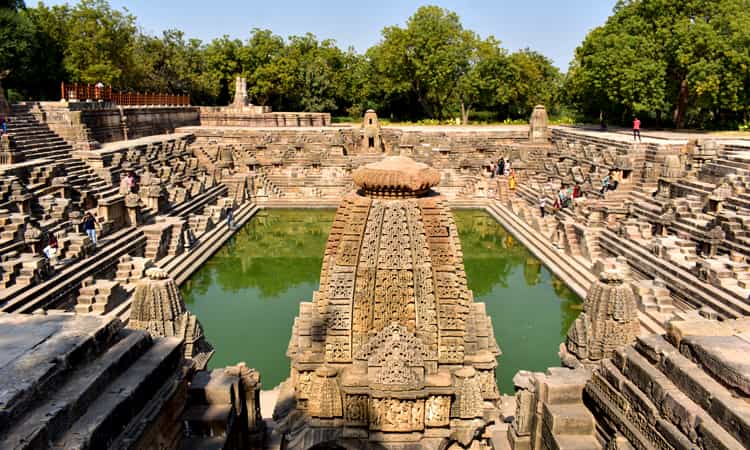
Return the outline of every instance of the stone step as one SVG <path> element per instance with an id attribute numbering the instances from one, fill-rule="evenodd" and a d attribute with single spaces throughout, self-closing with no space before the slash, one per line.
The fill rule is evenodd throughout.
<path id="1" fill-rule="evenodd" d="M 21 348 L 31 342 L 37 342 L 36 346 L 12 359 L 13 345 L 9 354 L 0 355 L 0 425 L 0 430 L 11 423 L 31 408 L 35 403 L 57 391 L 67 378 L 73 369 L 90 361 L 113 342 L 123 325 L 120 321 L 91 316 L 85 316 L 70 326 L 65 317 L 41 316 L 39 319 L 14 328 L 13 323 L 0 322 L 0 329 L 7 328 L 1 335 L 8 336 L 19 336 L 25 342 L 19 342 L 17 347 Z"/>
<path id="2" fill-rule="evenodd" d="M 564 435 L 558 435 L 553 438 L 554 440 L 553 445 L 549 450 L 601 450 L 602 447 L 594 436 Z"/>
<path id="3" fill-rule="evenodd" d="M 543 412 L 544 416 L 544 423 L 548 424 L 553 435 L 593 435 L 595 428 L 595 422 L 593 417 L 587 408 L 580 403 L 570 404 L 556 404 L 552 405 L 545 403 Z"/>
<path id="4" fill-rule="evenodd" d="M 18 420 L 16 426 L 4 433 L 5 437 L 0 443 L 0 448 L 29 449 L 44 448 L 73 425 L 107 387 L 113 379 L 120 375 L 151 346 L 151 339 L 147 332 L 140 330 L 132 330 L 124 329 L 119 334 L 120 340 L 99 357 L 89 363 L 78 368 L 70 374 L 67 381 L 59 386 L 51 396 L 38 399 L 44 402 Z"/>
<path id="5" fill-rule="evenodd" d="M 731 444 L 725 448 L 742 448 L 750 445 L 750 408 L 745 401 L 738 399 L 697 365 L 683 356 L 679 351 L 660 336 L 654 335 L 638 337 L 635 348 L 629 348 L 624 351 L 621 359 L 615 359 L 615 365 L 624 376 L 645 393 L 656 406 L 666 402 L 668 409 L 679 418 L 681 410 L 697 416 L 696 424 L 714 430 L 715 437 L 720 437 L 722 442 Z M 740 445 L 735 439 L 739 439 L 745 445 Z M 616 370 L 609 366 L 608 371 Z M 714 412 L 709 415 L 708 410 Z"/>
<path id="6" fill-rule="evenodd" d="M 152 397 L 172 372 L 176 371 L 182 358 L 182 340 L 175 338 L 159 338 L 154 340 L 153 346 L 122 375 L 115 380 L 96 400 L 89 408 L 64 434 L 54 441 L 53 448 L 100 449 L 109 448 L 109 443 L 115 440 L 128 424 L 123 418 L 132 418 L 151 401 Z"/>

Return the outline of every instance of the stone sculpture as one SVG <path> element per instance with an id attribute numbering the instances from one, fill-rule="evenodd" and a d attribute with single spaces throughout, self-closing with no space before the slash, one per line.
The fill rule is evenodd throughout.
<path id="1" fill-rule="evenodd" d="M 407 442 L 418 443 L 425 448 L 438 448 L 444 439 L 454 439 L 465 445 L 484 445 L 483 430 L 491 413 L 486 410 L 485 403 L 498 400 L 494 371 L 499 350 L 483 304 L 474 303 L 472 293 L 467 288 L 460 244 L 455 224 L 440 195 L 431 190 L 441 180 L 437 170 L 404 157 L 391 157 L 355 170 L 352 177 L 359 190 L 348 195 L 340 205 L 328 241 L 321 273 L 321 289 L 313 295 L 313 302 L 301 304 L 287 353 L 292 362 L 291 377 L 284 385 L 275 415 L 283 433 L 287 433 L 288 448 L 305 448 L 340 437 L 342 429 L 363 448 L 376 441 L 387 448 L 395 448 Z M 296 413 L 283 409 L 293 403 Z"/>

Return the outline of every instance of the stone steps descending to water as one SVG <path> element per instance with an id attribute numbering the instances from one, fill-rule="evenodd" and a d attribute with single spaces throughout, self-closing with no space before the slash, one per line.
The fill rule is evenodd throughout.
<path id="1" fill-rule="evenodd" d="M 709 285 L 699 280 L 691 273 L 654 255 L 638 244 L 622 238 L 609 230 L 604 230 L 600 236 L 600 241 L 603 248 L 612 254 L 626 256 L 629 261 L 637 261 L 637 264 L 631 262 L 631 268 L 652 278 L 659 278 L 665 281 L 672 291 L 685 301 L 692 301 L 691 306 L 699 308 L 707 304 L 724 317 L 732 318 L 741 315 L 750 315 L 750 305 L 736 296 L 717 287 Z"/>
<path id="2" fill-rule="evenodd" d="M 604 361 L 600 371 L 594 373 L 592 382 L 585 388 L 599 412 L 610 420 L 615 420 L 619 429 L 636 446 L 658 446 L 652 439 L 665 437 L 673 448 L 718 448 L 737 449 L 750 447 L 750 406 L 727 387 L 725 380 L 747 378 L 746 370 L 741 369 L 742 361 L 741 353 L 746 353 L 750 344 L 735 336 L 725 336 L 731 327 L 701 319 L 694 321 L 676 321 L 667 334 L 669 342 L 659 335 L 640 336 L 634 346 L 618 351 L 613 359 Z M 622 407 L 627 404 L 627 410 L 638 409 L 652 419 L 647 422 L 640 422 Z M 724 327 L 719 336 L 713 334 L 720 327 Z M 649 433 L 654 428 L 660 431 L 658 435 Z M 702 356 L 707 356 L 707 361 L 702 361 Z M 748 325 L 740 325 L 743 330 Z"/>
<path id="3" fill-rule="evenodd" d="M 134 413 L 146 407 L 160 387 L 163 380 L 168 379 L 171 373 L 176 370 L 182 359 L 182 340 L 175 338 L 159 338 L 154 340 L 154 345 L 121 376 L 116 379 L 73 426 L 65 434 L 54 440 L 54 447 L 59 448 L 97 449 L 106 448 L 124 431 L 129 422 L 125 417 L 133 417 Z"/>
<path id="4" fill-rule="evenodd" d="M 533 229 L 529 225 L 498 203 L 494 203 L 489 206 L 488 211 L 494 217 L 525 246 L 534 254 L 557 276 L 583 300 L 586 296 L 589 288 L 596 279 L 590 268 L 584 265 L 583 261 L 562 253 L 557 249 L 552 247 L 549 241 L 539 236 L 538 231 Z M 644 332 L 662 332 L 663 324 L 654 320 L 651 316 L 640 313 L 639 317 Z"/>
<path id="5" fill-rule="evenodd" d="M 143 354 L 151 344 L 151 337 L 144 331 L 122 330 L 113 345 L 97 358 L 76 368 L 67 379 L 56 383 L 56 389 L 49 396 L 41 398 L 42 402 L 19 419 L 14 427 L 5 433 L 5 439 L 0 442 L 0 448 L 45 448 L 52 441 L 69 429 L 80 416 L 82 412 L 87 410 L 107 388 L 109 384 Z"/>
<path id="6" fill-rule="evenodd" d="M 145 245 L 146 238 L 140 230 L 133 228 L 126 228 L 107 237 L 107 242 L 100 245 L 99 250 L 91 256 L 69 266 L 49 279 L 34 286 L 27 286 L 22 290 L 17 289 L 7 293 L 5 297 L 11 299 L 0 306 L 0 311 L 9 312 L 31 312 L 39 308 L 48 307 L 56 300 L 71 291 L 76 290 L 84 279 L 99 272 L 115 266 L 120 256 L 133 253 L 140 246 Z"/>

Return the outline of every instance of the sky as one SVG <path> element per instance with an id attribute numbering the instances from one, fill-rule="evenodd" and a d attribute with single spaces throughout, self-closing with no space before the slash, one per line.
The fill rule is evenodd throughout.
<path id="1" fill-rule="evenodd" d="M 441 6 L 457 13 L 465 28 L 475 31 L 483 37 L 493 35 L 502 42 L 503 47 L 513 51 L 529 47 L 547 56 L 562 70 L 567 70 L 576 48 L 591 29 L 604 23 L 612 11 L 616 0 L 498 0 L 430 1 L 384 0 L 378 1 L 328 0 L 324 2 L 297 0 L 208 0 L 110 0 L 111 6 L 118 9 L 125 7 L 135 16 L 141 29 L 150 34 L 159 34 L 166 29 L 175 28 L 183 30 L 188 37 L 207 41 L 225 35 L 246 40 L 253 28 L 266 28 L 283 37 L 311 32 L 321 39 L 332 38 L 342 48 L 354 47 L 360 54 L 381 40 L 381 29 L 390 25 L 403 25 L 419 6 L 429 4 Z M 67 3 L 59 0 L 47 0 L 43 3 L 50 5 Z"/>

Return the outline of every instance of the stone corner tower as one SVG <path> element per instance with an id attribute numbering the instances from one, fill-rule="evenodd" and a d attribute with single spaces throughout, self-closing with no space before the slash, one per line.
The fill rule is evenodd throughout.
<path id="1" fill-rule="evenodd" d="M 340 203 L 327 244 L 321 272 L 320 289 L 309 303 L 301 303 L 287 352 L 291 362 L 291 377 L 284 385 L 274 414 L 290 448 L 309 448 L 319 444 L 355 441 L 357 448 L 397 448 L 414 443 L 424 448 L 436 448 L 449 436 L 464 436 L 467 445 L 478 439 L 498 397 L 494 370 L 500 351 L 483 304 L 474 302 L 472 292 L 467 288 L 460 242 L 455 224 L 442 196 L 432 190 L 440 181 L 439 171 L 399 155 L 357 169 L 352 175 L 359 191 L 348 194 Z"/>

